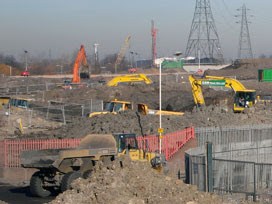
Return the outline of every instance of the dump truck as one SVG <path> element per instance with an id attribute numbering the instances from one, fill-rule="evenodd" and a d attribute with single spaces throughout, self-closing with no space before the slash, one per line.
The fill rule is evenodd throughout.
<path id="1" fill-rule="evenodd" d="M 130 159 L 149 162 L 151 167 L 159 171 L 163 170 L 167 172 L 167 164 L 165 160 L 165 156 L 161 154 L 149 152 L 145 152 L 139 148 L 135 134 L 89 134 L 81 140 L 78 148 L 70 149 L 55 149 L 28 151 L 23 151 L 21 155 L 21 164 L 23 168 L 34 168 L 40 170 L 33 174 L 30 180 L 30 192 L 35 196 L 40 197 L 44 197 L 48 196 L 55 191 L 59 191 L 63 192 L 66 190 L 71 188 L 71 183 L 76 179 L 81 177 L 85 178 L 89 177 L 98 161 L 102 161 L 106 164 L 118 157 L 122 155 L 129 155 Z"/>
<path id="2" fill-rule="evenodd" d="M 105 111 L 99 112 L 91 112 L 87 114 L 88 117 L 92 117 L 96 115 L 107 114 L 116 114 L 123 111 L 130 110 L 134 110 L 134 105 L 132 102 L 126 101 L 120 101 L 116 99 L 115 100 L 107 102 L 105 105 Z M 184 115 L 184 113 L 183 112 L 179 112 L 160 110 L 149 109 L 147 105 L 143 103 L 138 103 L 140 104 L 136 104 L 137 108 L 137 112 L 138 112 L 144 115 L 150 115 L 148 114 L 155 115 L 159 115 L 161 111 L 162 116 L 163 115 Z"/>

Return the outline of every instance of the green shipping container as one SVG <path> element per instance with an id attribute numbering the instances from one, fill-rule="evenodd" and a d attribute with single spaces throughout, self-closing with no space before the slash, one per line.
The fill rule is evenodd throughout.
<path id="1" fill-rule="evenodd" d="M 259 69 L 258 72 L 258 78 L 259 82 L 272 82 L 272 69 Z"/>
<path id="2" fill-rule="evenodd" d="M 163 61 L 162 64 L 162 68 L 183 68 L 183 60 L 179 61 L 181 62 L 169 61 Z"/>

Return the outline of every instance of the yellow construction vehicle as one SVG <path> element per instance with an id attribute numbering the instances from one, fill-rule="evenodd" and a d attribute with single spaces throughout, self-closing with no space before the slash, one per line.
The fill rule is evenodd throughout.
<path id="1" fill-rule="evenodd" d="M 81 177 L 86 178 L 91 176 L 92 172 L 98 161 L 102 161 L 106 166 L 117 157 L 124 155 L 129 155 L 130 159 L 149 162 L 151 167 L 159 171 L 163 170 L 167 172 L 167 164 L 165 160 L 165 156 L 161 154 L 150 152 L 145 152 L 139 148 L 135 134 L 122 134 L 105 134 L 90 134 L 84 137 L 77 148 L 73 149 L 53 149 L 41 150 L 23 151 L 21 155 L 21 165 L 25 168 L 34 168 L 40 170 L 33 174 L 30 180 L 30 191 L 34 196 L 43 197 L 49 196 L 54 190 L 62 192 L 71 188 L 71 183 L 76 179 Z"/>
<path id="2" fill-rule="evenodd" d="M 146 84 L 151 84 L 152 82 L 153 81 L 146 76 L 147 75 L 141 74 L 133 74 L 135 75 L 130 75 L 118 76 L 114 78 L 106 84 L 108 85 L 106 86 L 116 86 L 120 83 L 127 83 L 132 84 L 136 82 L 144 82 Z"/>
<path id="3" fill-rule="evenodd" d="M 88 117 L 92 117 L 96 115 L 105 114 L 110 114 L 108 113 L 115 114 L 116 114 L 122 111 L 131 110 L 135 109 L 134 108 L 133 103 L 126 101 L 118 101 L 116 98 L 114 101 L 110 101 L 106 103 L 106 106 L 105 111 L 101 112 L 96 112 L 88 113 Z M 150 114 L 155 115 L 159 115 L 161 111 L 157 110 L 149 109 L 147 105 L 142 103 L 141 104 L 137 104 L 137 111 L 142 114 L 144 115 L 148 115 Z M 163 115 L 184 115 L 184 113 L 183 112 L 179 112 L 169 111 L 162 110 L 161 113 Z"/>
<path id="4" fill-rule="evenodd" d="M 157 110 L 149 109 L 147 105 L 145 104 L 137 104 L 138 108 L 138 112 L 139 112 L 144 115 L 159 115 L 161 112 L 161 115 L 184 115 L 184 112 L 167 111 L 163 110 L 159 111 L 161 110 Z"/>
<path id="5" fill-rule="evenodd" d="M 235 93 L 235 95 L 233 107 L 234 112 L 240 112 L 244 110 L 247 108 L 252 107 L 256 102 L 256 90 L 254 90 L 246 89 L 242 83 L 235 79 L 231 78 L 212 76 L 206 76 L 205 78 L 197 79 L 192 75 L 190 75 L 189 78 L 190 83 L 192 87 L 192 92 L 195 104 L 198 106 L 199 105 L 203 105 L 206 103 L 205 102 L 201 88 L 203 86 L 220 86 L 232 89 Z"/>
<path id="6" fill-rule="evenodd" d="M 125 101 L 118 101 L 116 98 L 115 100 L 107 102 L 105 105 L 105 111 L 100 112 L 96 112 L 88 113 L 88 117 L 92 117 L 96 115 L 105 114 L 109 114 L 109 113 L 113 114 L 117 114 L 119 112 L 127 110 L 132 110 L 133 108 L 133 104 L 131 102 Z"/>

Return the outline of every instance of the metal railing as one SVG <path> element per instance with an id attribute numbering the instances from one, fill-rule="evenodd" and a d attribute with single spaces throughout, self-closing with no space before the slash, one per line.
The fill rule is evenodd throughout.
<path id="1" fill-rule="evenodd" d="M 256 126 L 224 127 L 198 128 L 195 129 L 196 137 L 198 141 L 198 148 L 193 149 L 186 151 L 186 157 L 185 161 L 186 165 L 186 181 L 189 183 L 197 186 L 199 190 L 206 191 L 206 187 L 205 184 L 207 179 L 205 157 L 205 148 L 204 143 L 208 142 L 212 142 L 213 146 L 212 161 L 212 169 L 213 191 L 219 194 L 236 193 L 243 193 L 247 199 L 251 195 L 253 201 L 255 201 L 272 190 L 272 125 L 257 125 Z"/>

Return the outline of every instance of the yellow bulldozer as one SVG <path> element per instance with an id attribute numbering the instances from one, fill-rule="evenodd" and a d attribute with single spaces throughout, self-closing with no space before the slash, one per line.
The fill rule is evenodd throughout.
<path id="1" fill-rule="evenodd" d="M 89 134 L 82 139 L 77 149 L 56 149 L 29 151 L 23 151 L 21 155 L 21 163 L 23 168 L 35 168 L 40 170 L 33 174 L 30 180 L 30 190 L 33 196 L 46 197 L 55 191 L 64 191 L 71 188 L 71 183 L 76 179 L 81 177 L 85 178 L 91 176 L 93 170 L 98 161 L 102 161 L 106 165 L 117 157 L 124 155 L 129 155 L 130 159 L 148 162 L 150 163 L 150 167 L 160 171 L 162 170 L 167 171 L 167 164 L 165 160 L 165 156 L 161 154 L 150 152 L 145 152 L 139 148 L 135 134 Z"/>
<path id="2" fill-rule="evenodd" d="M 134 110 L 134 104 L 130 102 L 126 101 L 118 101 L 116 98 L 115 100 L 107 102 L 105 106 L 105 111 L 100 112 L 96 112 L 88 113 L 88 117 L 92 117 L 96 115 L 105 114 L 116 114 L 123 111 L 130 110 Z M 137 107 L 137 112 L 138 112 L 144 115 L 150 115 L 148 114 L 155 115 L 159 115 L 161 111 L 157 110 L 149 109 L 147 105 L 142 103 L 136 105 Z M 162 110 L 161 113 L 163 115 L 184 115 L 184 113 L 183 112 L 179 112 L 169 111 Z"/>

